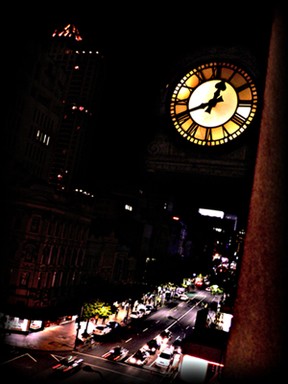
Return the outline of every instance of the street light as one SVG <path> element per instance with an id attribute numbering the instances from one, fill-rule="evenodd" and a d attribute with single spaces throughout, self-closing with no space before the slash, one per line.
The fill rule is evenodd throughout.
<path id="1" fill-rule="evenodd" d="M 81 306 L 80 313 L 77 317 L 76 322 L 77 325 L 76 334 L 74 346 L 74 350 L 77 350 L 78 340 L 79 333 L 81 326 L 80 321 L 81 323 L 83 312 L 83 306 Z"/>

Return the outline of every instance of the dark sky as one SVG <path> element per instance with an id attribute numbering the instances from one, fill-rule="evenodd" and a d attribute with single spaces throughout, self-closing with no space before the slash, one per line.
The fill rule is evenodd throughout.
<path id="1" fill-rule="evenodd" d="M 117 61 L 120 65 L 131 60 L 142 70 L 145 65 L 147 72 L 160 70 L 165 72 L 182 55 L 193 52 L 197 47 L 204 47 L 217 44 L 225 44 L 231 46 L 245 45 L 260 51 L 262 46 L 272 13 L 270 4 L 261 5 L 261 11 L 245 6 L 231 9 L 231 2 L 214 2 L 205 4 L 194 1 L 173 3 L 169 7 L 165 1 L 157 3 L 155 8 L 155 2 L 139 1 L 131 4 L 127 2 L 99 2 L 82 1 L 73 6 L 71 2 L 55 2 L 51 1 L 38 3 L 32 5 L 22 4 L 16 8 L 8 4 L 5 10 L 5 20 L 9 28 L 5 29 L 6 41 L 17 38 L 25 38 L 30 35 L 39 35 L 41 39 L 46 34 L 50 35 L 56 27 L 70 23 L 74 23 L 79 29 L 84 38 L 92 41 L 109 56 Z"/>
<path id="2" fill-rule="evenodd" d="M 209 50 L 213 47 L 225 47 L 237 51 L 243 48 L 253 52 L 262 76 L 265 75 L 265 62 L 267 55 L 267 37 L 270 31 L 270 19 L 272 15 L 269 5 L 261 5 L 261 13 L 257 10 L 253 10 L 246 4 L 232 6 L 230 2 L 180 2 L 176 3 L 134 2 L 82 2 L 77 3 L 53 1 L 46 4 L 42 2 L 31 5 L 24 4 L 16 7 L 8 6 L 5 17 L 11 28 L 6 29 L 8 52 L 13 51 L 13 57 L 17 56 L 17 45 L 21 44 L 21 39 L 37 38 L 41 40 L 50 37 L 54 29 L 72 22 L 76 25 L 84 39 L 91 41 L 95 47 L 104 53 L 108 71 L 107 102 L 106 107 L 109 112 L 113 106 L 113 115 L 108 123 L 114 130 L 113 141 L 109 131 L 102 135 L 98 149 L 92 141 L 95 166 L 100 172 L 108 166 L 108 171 L 119 175 L 124 169 L 130 179 L 136 176 L 135 167 L 143 168 L 143 154 L 145 147 L 159 127 L 159 112 L 161 97 L 164 88 L 188 57 L 195 55 L 199 51 Z M 209 197 L 209 188 L 217 186 L 217 181 L 204 180 L 205 194 Z M 201 191 L 193 192 L 187 191 L 189 180 L 185 186 L 187 199 L 200 195 Z M 172 188 L 173 183 L 168 181 L 168 188 Z M 95 172 L 95 169 L 87 169 L 87 172 Z M 241 185 L 236 187 L 241 190 Z"/>

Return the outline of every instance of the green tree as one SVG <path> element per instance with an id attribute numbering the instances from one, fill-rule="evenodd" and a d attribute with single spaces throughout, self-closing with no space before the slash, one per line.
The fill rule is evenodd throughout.
<path id="1" fill-rule="evenodd" d="M 110 304 L 106 303 L 101 300 L 97 299 L 95 300 L 90 302 L 84 303 L 83 307 L 82 316 L 83 320 L 86 321 L 86 325 L 85 330 L 82 335 L 88 335 L 88 328 L 89 322 L 91 318 L 102 318 L 104 323 L 104 320 L 113 314 L 112 307 Z"/>
<path id="2" fill-rule="evenodd" d="M 103 321 L 113 314 L 112 307 L 111 305 L 102 301 L 98 300 L 95 302 L 94 303 L 95 313 L 94 317 L 96 316 L 103 319 Z"/>

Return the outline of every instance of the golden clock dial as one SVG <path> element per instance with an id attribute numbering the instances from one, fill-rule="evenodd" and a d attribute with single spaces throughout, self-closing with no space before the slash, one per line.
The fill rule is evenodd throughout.
<path id="1" fill-rule="evenodd" d="M 180 79 L 178 83 L 174 88 L 170 101 L 170 114 L 174 126 L 179 133 L 186 139 L 195 144 L 203 146 L 216 146 L 225 144 L 239 137 L 247 128 L 253 120 L 257 109 L 258 98 L 256 86 L 252 78 L 247 71 L 236 65 L 228 62 L 208 62 L 193 69 Z"/>

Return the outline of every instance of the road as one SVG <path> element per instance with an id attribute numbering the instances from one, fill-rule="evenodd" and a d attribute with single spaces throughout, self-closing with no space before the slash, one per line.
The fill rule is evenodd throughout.
<path id="1" fill-rule="evenodd" d="M 151 356 L 147 364 L 143 367 L 137 367 L 130 364 L 128 359 L 121 362 L 113 362 L 101 357 L 113 346 L 118 345 L 122 345 L 129 349 L 129 353 L 128 358 L 140 348 L 149 340 L 155 337 L 163 330 L 168 328 L 172 331 L 173 337 L 171 343 L 178 335 L 182 336 L 192 331 L 194 326 L 197 312 L 199 308 L 199 303 L 204 300 L 208 302 L 216 299 L 207 292 L 201 292 L 194 296 L 194 298 L 188 302 L 173 301 L 142 319 L 133 320 L 128 327 L 123 328 L 122 332 L 111 337 L 99 337 L 95 344 L 88 348 L 71 352 L 77 354 L 84 358 L 84 363 L 83 367 L 80 371 L 65 378 L 65 383 L 81 383 L 81 384 L 102 382 L 103 383 L 122 383 L 145 384 L 170 382 L 171 376 L 169 372 L 161 371 L 153 365 L 157 355 Z M 11 380 L 18 379 L 23 383 L 26 378 L 28 383 L 47 384 L 59 383 L 59 378 L 53 377 L 51 368 L 55 361 L 64 356 L 63 352 L 58 354 L 54 354 L 42 351 L 23 351 L 22 355 L 17 355 L 0 366 L 0 371 L 3 377 L 11 377 Z"/>

